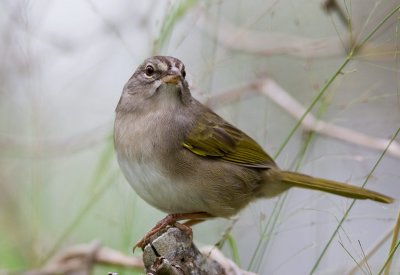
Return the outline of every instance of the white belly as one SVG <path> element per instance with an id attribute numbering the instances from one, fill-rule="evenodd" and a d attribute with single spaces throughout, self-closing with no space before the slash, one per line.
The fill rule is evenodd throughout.
<path id="1" fill-rule="evenodd" d="M 146 163 L 126 160 L 123 156 L 118 156 L 119 165 L 129 183 L 140 197 L 153 206 L 167 213 L 187 213 L 204 211 L 202 205 L 203 204 L 195 194 L 193 188 L 188 187 L 190 183 L 178 182 L 173 182 L 158 169 L 154 163 Z"/>

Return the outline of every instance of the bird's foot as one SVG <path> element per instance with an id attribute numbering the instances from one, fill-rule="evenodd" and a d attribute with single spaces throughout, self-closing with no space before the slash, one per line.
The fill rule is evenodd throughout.
<path id="1" fill-rule="evenodd" d="M 185 232 L 191 239 L 193 236 L 192 230 L 190 226 L 203 220 L 212 217 L 212 216 L 205 212 L 198 212 L 194 213 L 170 214 L 169 214 L 155 225 L 140 241 L 136 243 L 136 244 L 133 248 L 133 253 L 138 246 L 142 251 L 147 244 L 149 239 L 154 235 L 168 226 L 173 225 L 179 229 Z M 190 220 L 184 224 L 182 224 L 177 222 L 183 220 Z M 195 221 L 194 223 L 190 221 Z"/>

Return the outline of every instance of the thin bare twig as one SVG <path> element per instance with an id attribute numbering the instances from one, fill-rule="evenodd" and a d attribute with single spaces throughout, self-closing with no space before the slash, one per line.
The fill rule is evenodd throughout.
<path id="1" fill-rule="evenodd" d="M 392 234 L 394 229 L 394 226 L 390 227 L 392 228 L 389 228 L 377 242 L 371 246 L 371 247 L 360 262 L 348 271 L 343 274 L 351 275 L 354 275 L 358 271 L 360 266 L 361 266 L 377 252 L 383 244 L 385 244 Z"/>
<path id="2" fill-rule="evenodd" d="M 388 139 L 372 137 L 368 135 L 343 127 L 331 123 L 316 119 L 310 112 L 302 122 L 302 126 L 306 129 L 327 136 L 351 143 L 381 151 L 386 148 L 390 141 Z M 274 81 L 271 79 L 265 79 L 261 82 L 260 87 L 261 93 L 267 96 L 298 120 L 303 115 L 306 110 L 306 108 L 299 103 Z M 390 154 L 400 158 L 400 144 L 394 141 L 393 141 L 387 151 Z"/>
<path id="3" fill-rule="evenodd" d="M 300 58 L 322 58 L 340 56 L 346 55 L 346 52 L 354 46 L 354 39 L 352 39 L 353 33 L 345 34 L 345 38 L 336 37 L 311 38 L 289 34 L 272 32 L 263 32 L 247 29 L 241 26 L 235 26 L 229 22 L 220 18 L 217 25 L 216 20 L 209 15 L 205 14 L 198 23 L 201 30 L 214 39 L 223 47 L 227 49 L 251 54 L 264 56 L 287 55 Z M 357 49 L 357 56 L 367 59 L 393 59 L 393 54 L 397 52 L 396 44 L 392 43 L 379 43 L 369 42 L 363 44 L 362 48 Z M 218 24 L 220 30 L 214 30 Z"/>
<path id="4" fill-rule="evenodd" d="M 322 2 L 322 7 L 327 13 L 334 12 L 337 14 L 340 20 L 345 26 L 349 26 L 350 22 L 350 20 L 339 4 L 338 4 L 336 0 L 326 0 Z"/>
<path id="5" fill-rule="evenodd" d="M 89 244 L 78 244 L 61 251 L 52 258 L 48 262 L 41 270 L 28 271 L 22 274 L 27 275 L 39 275 L 62 274 L 89 274 L 94 264 L 106 265 L 122 267 L 132 269 L 143 270 L 144 267 L 142 259 L 134 256 L 127 256 L 113 249 L 101 246 L 98 242 L 95 241 Z"/>
<path id="6" fill-rule="evenodd" d="M 205 15 L 199 25 L 202 30 L 214 39 L 221 45 L 228 49 L 240 51 L 260 55 L 271 55 L 284 54 L 302 58 L 311 58 L 337 56 L 345 55 L 345 49 L 343 49 L 342 43 L 339 38 L 335 37 L 327 38 L 308 38 L 292 35 L 280 33 L 251 31 L 240 27 L 236 27 L 221 19 L 219 23 L 221 31 L 215 32 L 215 21 L 209 15 Z"/>

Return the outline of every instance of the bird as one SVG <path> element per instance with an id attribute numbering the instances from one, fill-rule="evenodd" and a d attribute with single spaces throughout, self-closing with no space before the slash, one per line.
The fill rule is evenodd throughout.
<path id="1" fill-rule="evenodd" d="M 392 203 L 392 198 L 374 191 L 343 183 L 280 169 L 275 162 L 256 141 L 194 98 L 191 94 L 187 80 L 185 66 L 181 60 L 170 56 L 153 56 L 146 59 L 136 70 L 125 85 L 115 111 L 114 134 L 114 145 L 119 165 L 128 182 L 142 199 L 154 207 L 166 213 L 166 217 L 157 223 L 135 246 L 143 248 L 148 238 L 169 225 L 180 225 L 184 228 L 204 220 L 218 217 L 229 218 L 235 215 L 250 203 L 258 199 L 275 197 L 293 187 L 297 187 L 322 191 L 354 199 L 368 199 L 383 203 Z M 187 220 L 185 224 L 176 223 Z"/>

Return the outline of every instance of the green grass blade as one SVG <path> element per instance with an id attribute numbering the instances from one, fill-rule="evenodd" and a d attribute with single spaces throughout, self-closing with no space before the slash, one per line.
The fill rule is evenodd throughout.
<path id="1" fill-rule="evenodd" d="M 280 214 L 284 206 L 288 194 L 287 192 L 280 196 L 275 205 L 270 217 L 261 235 L 261 237 L 253 254 L 250 262 L 248 268 L 249 270 L 258 271 L 260 267 L 265 250 L 266 250 L 272 235 L 277 224 L 278 223 Z"/>
<path id="2" fill-rule="evenodd" d="M 394 231 L 393 229 L 392 241 L 391 243 L 389 257 L 390 257 L 391 252 L 395 249 L 397 240 L 398 240 L 399 233 L 400 227 L 400 211 L 399 211 L 395 226 Z M 391 264 L 392 261 L 390 259 L 387 263 L 387 265 L 385 271 L 385 275 L 389 275 L 390 274 Z"/>
<path id="3" fill-rule="evenodd" d="M 270 218 L 264 229 L 260 239 L 254 252 L 249 265 L 249 269 L 252 270 L 259 271 L 260 265 L 261 265 L 262 257 L 267 249 L 269 245 L 271 239 L 270 237 L 273 233 L 278 223 L 279 217 L 286 201 L 287 193 L 280 197 L 275 205 Z M 310 145 L 315 136 L 314 132 L 309 132 L 298 155 L 298 160 L 296 161 L 296 165 L 295 170 L 297 171 L 299 169 L 307 151 L 307 149 Z M 327 101 L 323 101 L 316 115 L 318 117 L 322 116 L 323 112 L 325 112 L 327 108 L 328 103 Z"/>
<path id="4" fill-rule="evenodd" d="M 46 262 L 60 247 L 65 240 L 73 231 L 88 212 L 101 196 L 104 192 L 110 185 L 110 184 L 117 175 L 117 171 L 113 171 L 107 179 L 105 184 L 95 189 L 90 199 L 82 206 L 80 210 L 75 217 L 66 228 L 43 259 L 42 262 Z M 106 174 L 109 170 L 105 168 L 112 158 L 113 154 L 113 143 L 109 141 L 106 146 L 101 155 L 95 169 L 91 182 L 90 186 L 98 185 L 98 182 L 105 178 Z"/>
<path id="5" fill-rule="evenodd" d="M 179 20 L 184 16 L 189 9 L 197 3 L 197 0 L 184 0 L 173 6 L 170 12 L 167 13 L 163 21 L 158 38 L 154 41 L 153 50 L 153 54 L 159 54 L 169 38 L 172 32 L 174 27 Z"/>
<path id="6" fill-rule="evenodd" d="M 342 242 L 339 242 L 339 243 L 341 246 L 349 256 L 356 264 L 361 270 L 364 274 L 367 274 L 363 267 L 355 258 L 350 252 L 344 245 Z"/>
<path id="7" fill-rule="evenodd" d="M 400 241 L 398 241 L 397 244 L 392 251 L 391 251 L 389 256 L 379 272 L 378 275 L 381 275 L 385 269 L 387 265 L 391 260 L 394 254 L 397 250 L 400 244 Z"/>
<path id="8" fill-rule="evenodd" d="M 229 233 L 227 236 L 227 238 L 230 250 L 231 250 L 232 256 L 233 261 L 239 266 L 241 266 L 240 261 L 239 251 L 234 238 L 232 234 Z"/>

